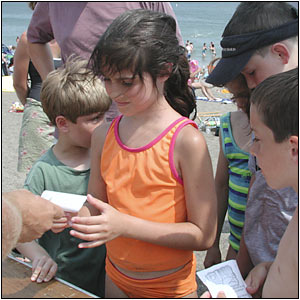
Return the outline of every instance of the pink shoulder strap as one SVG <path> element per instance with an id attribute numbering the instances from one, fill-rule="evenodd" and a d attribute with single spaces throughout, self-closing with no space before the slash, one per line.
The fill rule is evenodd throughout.
<path id="1" fill-rule="evenodd" d="M 183 180 L 179 176 L 174 163 L 174 151 L 176 139 L 181 129 L 186 126 L 190 124 L 196 128 L 197 130 L 198 128 L 197 124 L 194 121 L 187 119 L 179 125 L 176 130 L 172 138 L 169 151 L 169 162 L 171 170 L 173 174 L 179 183 L 183 184 Z"/>

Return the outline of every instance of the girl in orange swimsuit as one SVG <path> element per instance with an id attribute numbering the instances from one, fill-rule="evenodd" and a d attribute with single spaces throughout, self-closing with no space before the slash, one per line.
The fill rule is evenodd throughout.
<path id="1" fill-rule="evenodd" d="M 205 250 L 212 246 L 216 232 L 217 217 L 216 198 L 211 161 L 205 140 L 193 121 L 188 119 L 191 113 L 196 110 L 195 100 L 187 82 L 189 78 L 189 65 L 184 53 L 184 48 L 179 45 L 176 35 L 176 22 L 170 15 L 146 10 L 132 10 L 126 12 L 114 20 L 100 39 L 91 57 L 90 64 L 95 74 L 104 78 L 107 93 L 117 105 L 122 114 L 111 123 L 97 128 L 92 137 L 92 155 L 90 180 L 88 202 L 76 217 L 72 218 L 72 235 L 87 241 L 78 245 L 82 248 L 96 247 L 105 243 L 107 247 L 106 269 L 107 273 L 106 288 L 106 297 L 158 298 L 197 297 L 195 272 L 196 264 L 193 251 Z"/>

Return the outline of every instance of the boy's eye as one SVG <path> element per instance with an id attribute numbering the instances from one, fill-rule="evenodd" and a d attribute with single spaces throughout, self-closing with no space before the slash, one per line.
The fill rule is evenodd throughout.
<path id="1" fill-rule="evenodd" d="M 259 140 L 256 136 L 253 140 L 253 142 L 258 142 Z"/>
<path id="2" fill-rule="evenodd" d="M 132 86 L 133 82 L 132 81 L 128 82 L 129 81 L 123 81 L 122 84 L 126 86 Z"/>
<path id="3" fill-rule="evenodd" d="M 91 121 L 93 122 L 97 122 L 102 119 L 103 115 L 104 114 L 100 114 L 98 115 L 93 118 L 92 119 Z"/>

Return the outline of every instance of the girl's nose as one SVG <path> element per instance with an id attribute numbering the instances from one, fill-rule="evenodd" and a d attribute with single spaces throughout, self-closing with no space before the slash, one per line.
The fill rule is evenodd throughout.
<path id="1" fill-rule="evenodd" d="M 116 101 L 121 100 L 125 97 L 124 96 L 122 93 L 116 96 L 112 96 L 111 98 Z"/>

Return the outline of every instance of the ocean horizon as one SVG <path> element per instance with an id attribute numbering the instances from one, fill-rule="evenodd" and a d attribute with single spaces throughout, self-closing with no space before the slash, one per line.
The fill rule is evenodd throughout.
<path id="1" fill-rule="evenodd" d="M 200 65 L 206 65 L 214 58 L 209 50 L 206 52 L 206 56 L 202 58 L 202 51 L 203 43 L 209 46 L 210 42 L 214 42 L 216 49 L 216 57 L 221 57 L 221 52 L 220 41 L 224 29 L 240 2 L 228 1 L 198 1 L 194 2 L 170 2 L 172 6 L 176 16 L 184 43 L 188 40 L 194 44 L 194 50 L 191 58 L 199 61 Z M 21 35 L 25 31 L 26 31 L 31 19 L 32 11 L 28 6 L 28 2 L 13 2 L 5 1 L 1 3 L 2 5 L 2 42 L 6 45 L 16 45 L 16 37 Z M 287 2 L 293 5 L 298 8 L 298 2 Z"/>

